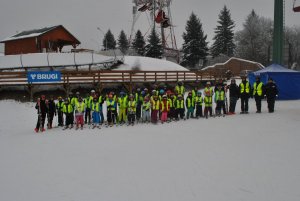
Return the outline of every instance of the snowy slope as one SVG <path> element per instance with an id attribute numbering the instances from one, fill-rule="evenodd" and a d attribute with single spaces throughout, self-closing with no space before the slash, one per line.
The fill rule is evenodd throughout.
<path id="1" fill-rule="evenodd" d="M 54 129 L 43 134 L 36 134 L 32 132 L 37 118 L 32 104 L 27 104 L 10 101 L 0 101 L 0 108 L 2 115 L 0 125 L 0 200 L 22 201 L 26 200 L 35 201 L 80 201 L 84 200 L 93 201 L 103 200 L 108 201 L 197 201 L 201 200 L 216 201 L 264 201 L 268 200 L 277 201 L 298 201 L 300 196 L 299 192 L 300 180 L 300 163 L 299 159 L 300 147 L 299 123 L 300 109 L 300 101 L 284 101 L 276 103 L 277 111 L 273 114 L 266 113 L 266 103 L 263 102 L 263 114 L 254 114 L 255 103 L 251 99 L 250 108 L 250 114 L 216 118 L 184 121 L 161 125 L 139 125 L 131 127 L 104 128 L 100 130 L 92 130 L 86 129 L 82 131 Z"/>
<path id="2" fill-rule="evenodd" d="M 173 62 L 168 61 L 166 60 L 151 58 L 147 57 L 131 56 L 125 56 L 124 61 L 124 65 L 122 65 L 118 68 L 115 70 L 132 70 L 136 68 L 143 71 L 187 71 L 189 70 Z"/>

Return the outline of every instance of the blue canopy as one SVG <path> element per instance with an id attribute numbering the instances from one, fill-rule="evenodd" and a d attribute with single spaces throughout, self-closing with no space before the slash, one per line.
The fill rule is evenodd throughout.
<path id="1" fill-rule="evenodd" d="M 249 74 L 248 76 L 250 84 L 253 85 L 256 76 L 260 76 L 261 80 L 265 85 L 270 77 L 274 80 L 278 87 L 279 92 L 278 99 L 283 100 L 291 100 L 300 99 L 300 72 L 289 69 L 277 64 L 273 64 L 263 69 Z"/>

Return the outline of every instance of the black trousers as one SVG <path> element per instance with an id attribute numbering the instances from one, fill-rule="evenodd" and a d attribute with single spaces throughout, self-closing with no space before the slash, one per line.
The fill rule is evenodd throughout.
<path id="1" fill-rule="evenodd" d="M 217 101 L 216 112 L 217 114 L 221 114 L 221 110 L 223 107 L 223 114 L 226 114 L 225 106 L 225 102 L 224 104 L 225 101 Z"/>
<path id="2" fill-rule="evenodd" d="M 58 111 L 58 122 L 59 126 L 63 126 L 63 112 L 62 111 Z"/>
<path id="3" fill-rule="evenodd" d="M 74 117 L 73 113 L 67 113 L 65 114 L 66 116 L 66 121 L 65 125 L 67 126 L 72 125 L 73 126 Z"/>
<path id="4" fill-rule="evenodd" d="M 244 112 L 248 112 L 248 106 L 249 98 L 247 97 L 241 97 L 241 111 Z"/>
<path id="5" fill-rule="evenodd" d="M 136 109 L 136 118 L 138 121 L 141 117 L 141 108 L 142 104 L 138 103 Z"/>
<path id="6" fill-rule="evenodd" d="M 38 121 L 37 119 L 36 129 L 37 129 L 41 128 L 39 127 L 44 128 L 45 121 L 46 115 L 46 113 L 40 113 L 42 114 L 38 115 Z M 40 125 L 41 124 L 43 125 Z"/>
<path id="7" fill-rule="evenodd" d="M 134 113 L 132 114 L 128 114 L 128 123 L 134 123 L 135 119 L 135 114 Z"/>
<path id="8" fill-rule="evenodd" d="M 268 107 L 268 111 L 270 112 L 274 112 L 275 100 L 275 98 L 267 98 Z"/>
<path id="9" fill-rule="evenodd" d="M 183 119 L 185 114 L 185 109 L 181 108 L 177 109 L 176 110 L 176 119 L 180 118 L 179 117 L 179 115 L 181 119 Z"/>
<path id="10" fill-rule="evenodd" d="M 52 127 L 54 115 L 54 112 L 52 112 L 48 114 L 48 127 Z"/>
<path id="11" fill-rule="evenodd" d="M 255 98 L 256 106 L 258 112 L 261 112 L 261 106 L 262 96 L 257 96 L 256 94 Z"/>
<path id="12" fill-rule="evenodd" d="M 212 115 L 212 107 L 205 107 L 204 110 L 204 115 L 205 117 L 208 116 L 208 112 L 209 113 L 211 117 Z"/>
<path id="13" fill-rule="evenodd" d="M 196 105 L 196 117 L 202 117 L 203 115 L 202 109 L 202 105 Z"/>
<path id="14" fill-rule="evenodd" d="M 230 101 L 229 112 L 234 113 L 235 111 L 236 104 L 238 99 L 237 97 L 230 97 Z"/>
<path id="15" fill-rule="evenodd" d="M 107 113 L 107 119 L 108 123 L 112 124 L 110 123 L 116 123 L 117 112 L 116 111 L 108 110 Z"/>
<path id="16" fill-rule="evenodd" d="M 91 120 L 91 109 L 90 108 L 86 108 L 85 113 L 85 123 L 86 123 L 90 124 Z"/>

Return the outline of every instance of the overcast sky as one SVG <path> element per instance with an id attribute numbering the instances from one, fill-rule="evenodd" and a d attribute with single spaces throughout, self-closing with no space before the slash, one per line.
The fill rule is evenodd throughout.
<path id="1" fill-rule="evenodd" d="M 47 27 L 60 24 L 66 27 L 73 35 L 79 39 L 82 43 L 80 47 L 98 50 L 104 35 L 96 27 L 100 27 L 105 33 L 109 28 L 117 39 L 122 28 L 129 37 L 132 23 L 132 0 L 1 0 L 0 15 L 0 40 L 19 32 L 32 29 Z M 171 5 L 173 21 L 175 27 L 176 39 L 180 49 L 182 42 L 182 34 L 189 16 L 193 12 L 199 17 L 203 25 L 204 32 L 208 35 L 208 39 L 210 42 L 214 35 L 214 29 L 217 24 L 218 14 L 225 4 L 230 9 L 232 17 L 236 24 L 235 31 L 241 30 L 246 17 L 254 8 L 258 15 L 267 17 L 273 19 L 274 0 L 173 0 Z M 285 23 L 290 26 L 296 25 L 300 26 L 300 13 L 292 12 L 293 0 L 286 0 Z M 145 33 L 148 22 L 145 14 L 139 18 L 136 28 Z M 296 2 L 300 7 L 300 0 Z M 4 51 L 1 47 L 0 51 Z"/>

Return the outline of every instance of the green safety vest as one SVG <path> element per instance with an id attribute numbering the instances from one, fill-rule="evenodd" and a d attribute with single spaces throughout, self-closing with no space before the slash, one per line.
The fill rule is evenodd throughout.
<path id="1" fill-rule="evenodd" d="M 112 111 L 116 110 L 115 109 L 115 101 L 108 101 L 110 100 L 106 101 L 107 109 L 107 110 Z"/>
<path id="2" fill-rule="evenodd" d="M 91 110 L 97 112 L 101 111 L 100 110 L 100 103 L 98 102 L 92 102 L 91 106 Z"/>
<path id="3" fill-rule="evenodd" d="M 84 112 L 85 108 L 85 103 L 84 102 L 80 103 L 78 102 L 76 105 L 76 110 L 80 113 Z"/>
<path id="4" fill-rule="evenodd" d="M 57 102 L 56 106 L 57 110 L 61 112 L 63 109 L 64 102 L 62 101 L 58 101 L 60 102 Z"/>
<path id="5" fill-rule="evenodd" d="M 210 92 L 210 96 L 213 96 L 213 88 L 212 87 L 208 88 L 206 87 L 204 90 L 204 92 L 205 96 L 208 91 Z"/>
<path id="6" fill-rule="evenodd" d="M 69 113 L 67 114 L 73 113 L 73 106 L 70 104 L 66 105 L 65 103 L 63 106 L 63 112 L 65 113 Z"/>
<path id="7" fill-rule="evenodd" d="M 204 100 L 205 106 L 206 107 L 212 107 L 212 97 L 210 96 L 205 96 Z"/>
<path id="8" fill-rule="evenodd" d="M 245 92 L 248 94 L 250 93 L 250 85 L 248 81 L 246 83 L 246 87 L 245 87 L 243 82 L 241 83 L 240 84 L 240 92 L 241 94 Z"/>
<path id="9" fill-rule="evenodd" d="M 136 101 L 129 101 L 128 104 L 128 112 L 136 112 Z"/>
<path id="10" fill-rule="evenodd" d="M 142 104 L 143 107 L 143 110 L 150 110 L 151 106 L 151 104 L 148 100 L 148 102 L 143 102 L 143 106 Z"/>
<path id="11" fill-rule="evenodd" d="M 169 105 L 170 105 L 168 100 L 164 103 L 165 102 L 161 101 L 161 111 L 164 111 L 165 109 L 166 107 L 168 111 L 169 109 Z"/>
<path id="12" fill-rule="evenodd" d="M 187 100 L 187 108 L 194 107 L 194 99 L 191 97 L 187 97 L 186 102 Z"/>
<path id="13" fill-rule="evenodd" d="M 185 90 L 184 86 L 178 86 L 178 84 L 175 88 L 176 93 L 179 95 L 183 95 L 185 91 Z"/>
<path id="14" fill-rule="evenodd" d="M 73 107 L 78 103 L 78 98 L 76 97 L 74 97 L 72 98 L 70 103 L 71 103 Z"/>
<path id="15" fill-rule="evenodd" d="M 203 102 L 203 98 L 201 95 L 200 97 L 198 96 L 195 97 L 195 102 L 197 105 L 201 105 L 201 107 Z"/>
<path id="16" fill-rule="evenodd" d="M 184 100 L 176 100 L 176 109 L 184 109 Z"/>
<path id="17" fill-rule="evenodd" d="M 257 85 L 256 81 L 253 86 L 253 95 L 256 95 L 256 92 L 258 96 L 262 96 L 263 90 L 262 91 L 263 83 L 261 82 Z"/>
<path id="18" fill-rule="evenodd" d="M 215 101 L 224 101 L 225 99 L 225 95 L 224 91 L 216 91 L 215 94 Z"/>
<path id="19" fill-rule="evenodd" d="M 155 110 L 159 110 L 160 102 L 159 100 L 155 101 L 154 99 L 152 102 L 152 109 Z"/>
<path id="20" fill-rule="evenodd" d="M 88 96 L 90 97 L 86 97 L 84 100 L 84 104 L 85 102 L 86 107 L 90 109 L 91 108 L 91 104 L 93 100 L 93 97 L 92 96 Z"/>
<path id="21" fill-rule="evenodd" d="M 124 109 L 127 108 L 128 103 L 127 98 L 127 96 L 123 96 L 125 97 L 121 97 L 118 99 L 119 107 L 120 109 Z"/>

